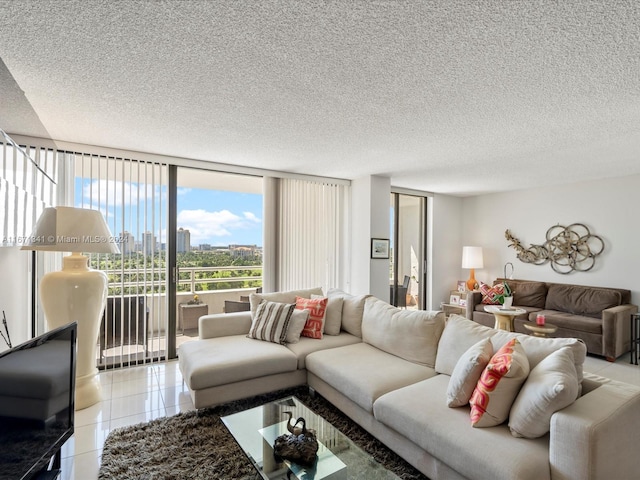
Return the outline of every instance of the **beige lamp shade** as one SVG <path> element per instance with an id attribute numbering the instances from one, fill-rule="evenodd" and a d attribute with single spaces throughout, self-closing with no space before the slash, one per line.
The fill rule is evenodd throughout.
<path id="1" fill-rule="evenodd" d="M 475 276 L 475 268 L 483 268 L 483 254 L 482 247 L 476 246 L 464 246 L 462 254 L 462 268 L 470 269 L 470 275 L 467 281 L 467 289 L 472 290 L 476 289 L 477 283 Z"/>
<path id="2" fill-rule="evenodd" d="M 38 221 L 28 241 L 21 249 L 25 250 L 103 253 L 119 253 L 119 248 L 108 227 L 101 212 L 89 209 L 59 206 L 54 208 L 45 208 Z"/>

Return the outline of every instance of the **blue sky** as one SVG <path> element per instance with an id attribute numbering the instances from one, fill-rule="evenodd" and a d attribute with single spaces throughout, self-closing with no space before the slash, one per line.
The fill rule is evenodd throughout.
<path id="1" fill-rule="evenodd" d="M 261 194 L 256 194 L 211 190 L 178 188 L 178 205 L 177 226 L 190 230 L 192 246 L 207 243 L 215 246 L 219 245 L 240 244 L 262 245 L 262 213 L 263 198 Z"/>
<path id="2" fill-rule="evenodd" d="M 190 230 L 192 247 L 207 243 L 214 246 L 225 246 L 232 244 L 262 245 L 262 228 L 263 196 L 259 194 L 192 188 L 178 188 L 178 205 L 177 226 Z M 75 185 L 75 206 L 98 209 L 102 211 L 113 234 L 120 235 L 123 230 L 131 231 L 138 241 L 146 230 L 153 231 L 159 242 L 166 243 L 166 187 L 147 188 L 142 184 L 104 180 L 81 179 L 76 176 Z M 132 224 L 133 218 L 148 222 L 138 228 Z"/>

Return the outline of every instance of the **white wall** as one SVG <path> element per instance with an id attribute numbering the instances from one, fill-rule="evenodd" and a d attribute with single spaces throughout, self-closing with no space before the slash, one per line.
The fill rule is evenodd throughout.
<path id="1" fill-rule="evenodd" d="M 383 300 L 389 301 L 389 259 L 370 259 L 371 238 L 389 238 L 390 195 L 391 191 L 389 177 L 368 176 L 354 180 L 351 187 L 352 201 L 352 244 L 351 248 L 352 256 L 350 265 L 351 271 L 351 282 L 349 292 L 355 294 L 364 294 L 369 293 Z"/>
<path id="2" fill-rule="evenodd" d="M 640 251 L 639 247 L 640 225 L 637 209 L 640 204 L 640 175 L 566 185 L 465 198 L 463 202 L 463 225 L 462 240 L 468 244 L 481 245 L 484 250 L 484 269 L 476 269 L 476 280 L 488 283 L 503 275 L 503 267 L 506 262 L 512 262 L 515 268 L 514 278 L 596 286 L 625 288 L 631 290 L 633 303 L 640 304 Z M 601 237 L 605 244 L 604 252 L 596 258 L 595 266 L 589 272 L 577 272 L 566 275 L 555 273 L 548 263 L 540 266 L 524 263 L 516 258 L 516 253 L 504 236 L 506 228 L 525 246 L 544 243 L 547 230 L 556 224 L 567 225 L 579 222 L 586 225 L 592 233 Z M 468 272 L 461 270 L 458 265 L 459 276 L 463 279 Z"/>
<path id="3" fill-rule="evenodd" d="M 3 309 L 6 317 L 12 344 L 15 346 L 31 338 L 30 291 L 29 252 L 21 251 L 17 247 L 0 248 L 0 285 L 3 285 L 0 289 L 0 330 L 6 336 L 4 327 L 1 322 Z M 0 338 L 0 352 L 8 348 L 5 342 Z"/>
<path id="4" fill-rule="evenodd" d="M 428 285 L 431 285 L 432 297 L 427 299 L 427 309 L 438 310 L 441 302 L 448 302 L 450 290 L 455 290 L 457 281 L 468 277 L 468 271 L 461 272 L 462 240 L 462 222 L 463 202 L 462 198 L 436 194 L 430 200 L 428 213 L 431 219 L 431 228 L 429 232 L 428 247 L 429 251 L 428 272 Z"/>

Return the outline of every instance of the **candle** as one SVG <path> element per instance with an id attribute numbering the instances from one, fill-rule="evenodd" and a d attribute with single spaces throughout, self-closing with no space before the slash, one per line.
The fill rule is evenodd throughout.
<path id="1" fill-rule="evenodd" d="M 541 314 L 538 314 L 536 317 L 536 321 L 537 325 L 542 326 L 544 326 L 545 322 L 545 315 Z"/>

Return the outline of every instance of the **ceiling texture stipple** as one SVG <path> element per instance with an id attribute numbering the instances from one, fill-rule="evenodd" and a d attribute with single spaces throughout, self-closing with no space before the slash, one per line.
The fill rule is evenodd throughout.
<path id="1" fill-rule="evenodd" d="M 11 134 L 31 135 L 71 142 L 298 173 L 353 179 L 369 175 L 389 176 L 393 186 L 462 196 L 583 181 L 640 173 L 640 2 L 633 0 L 514 1 L 510 0 L 360 1 L 179 1 L 0 0 L 0 127 Z"/>

